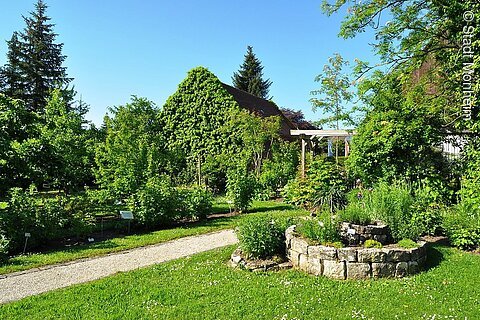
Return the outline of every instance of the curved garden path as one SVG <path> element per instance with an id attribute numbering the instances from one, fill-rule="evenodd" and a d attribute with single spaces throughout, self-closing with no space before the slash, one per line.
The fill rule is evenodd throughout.
<path id="1" fill-rule="evenodd" d="M 10 302 L 34 295 L 61 288 L 76 284 L 96 280 L 120 272 L 128 271 L 156 264 L 237 243 L 237 238 L 232 230 L 225 230 L 219 232 L 183 238 L 155 245 L 139 248 L 99 257 L 81 260 L 59 265 L 54 265 L 32 270 L 6 275 L 0 281 L 0 303 Z"/>

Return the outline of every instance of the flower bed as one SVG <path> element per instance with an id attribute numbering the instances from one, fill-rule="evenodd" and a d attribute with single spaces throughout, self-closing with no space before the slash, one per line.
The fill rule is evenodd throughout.
<path id="1" fill-rule="evenodd" d="M 292 263 L 293 267 L 315 275 L 323 275 L 330 278 L 339 279 L 358 279 L 381 278 L 399 278 L 417 273 L 424 267 L 426 260 L 426 242 L 418 242 L 419 247 L 411 249 L 405 249 L 390 245 L 384 247 L 380 249 L 374 248 L 353 247 L 339 248 L 330 247 L 319 245 L 309 245 L 307 241 L 298 236 L 295 232 L 295 226 L 291 226 L 286 231 L 286 242 L 287 256 Z"/>

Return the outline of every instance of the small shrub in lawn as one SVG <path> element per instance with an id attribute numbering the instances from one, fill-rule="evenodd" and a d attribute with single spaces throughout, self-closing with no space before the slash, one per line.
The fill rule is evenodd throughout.
<path id="1" fill-rule="evenodd" d="M 337 243 L 341 241 L 336 222 L 331 217 L 329 212 L 323 212 L 318 218 L 314 218 L 302 221 L 297 224 L 296 230 L 300 235 L 314 243 L 317 243 L 325 245 Z"/>
<path id="2" fill-rule="evenodd" d="M 410 239 L 402 239 L 396 244 L 400 247 L 406 249 L 410 249 L 417 248 L 419 245 L 414 241 Z"/>
<path id="3" fill-rule="evenodd" d="M 233 203 L 235 209 L 242 212 L 248 209 L 256 193 L 258 185 L 256 179 L 253 174 L 251 174 L 242 169 L 236 168 L 231 170 L 227 174 L 227 196 Z"/>
<path id="4" fill-rule="evenodd" d="M 238 227 L 238 235 L 241 247 L 244 253 L 249 257 L 263 259 L 277 255 L 283 255 L 285 251 L 285 232 L 288 222 L 284 219 L 276 219 L 269 216 L 252 216 L 241 223 Z"/>
<path id="5" fill-rule="evenodd" d="M 206 218 L 211 211 L 213 204 L 213 195 L 207 190 L 201 187 L 197 186 L 196 187 L 186 188 L 177 188 L 177 192 L 179 197 L 179 201 L 181 213 L 182 217 L 193 219 L 202 219 Z"/>
<path id="6" fill-rule="evenodd" d="M 168 178 L 164 176 L 154 177 L 148 179 L 147 183 L 129 198 L 129 207 L 135 214 L 136 221 L 142 226 L 148 228 L 154 228 L 160 226 L 169 224 L 179 217 L 179 213 L 175 210 L 179 207 L 177 191 L 172 185 Z"/>
<path id="7" fill-rule="evenodd" d="M 367 248 L 379 248 L 379 249 L 383 247 L 383 245 L 379 242 L 375 240 L 371 239 L 367 239 L 364 244 L 364 247 Z"/>

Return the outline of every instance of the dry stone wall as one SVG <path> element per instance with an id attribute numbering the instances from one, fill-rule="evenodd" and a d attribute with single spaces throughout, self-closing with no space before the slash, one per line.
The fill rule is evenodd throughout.
<path id="1" fill-rule="evenodd" d="M 286 245 L 288 258 L 292 263 L 293 267 L 315 275 L 323 275 L 335 279 L 365 279 L 374 278 L 395 277 L 399 278 L 418 273 L 426 263 L 426 242 L 419 242 L 419 248 L 406 249 L 389 246 L 380 249 L 374 248 L 355 247 L 337 248 L 318 245 L 309 245 L 307 241 L 298 236 L 295 232 L 295 226 L 291 226 L 286 231 Z"/>

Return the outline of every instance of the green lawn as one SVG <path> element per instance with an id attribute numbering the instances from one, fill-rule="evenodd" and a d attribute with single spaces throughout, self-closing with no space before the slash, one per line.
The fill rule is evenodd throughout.
<path id="1" fill-rule="evenodd" d="M 252 208 L 249 213 L 227 218 L 220 218 L 201 222 L 183 227 L 162 230 L 141 234 L 135 234 L 124 237 L 112 239 L 87 245 L 78 246 L 67 249 L 38 254 L 33 254 L 11 258 L 5 265 L 0 266 L 0 274 L 15 272 L 52 264 L 66 262 L 78 259 L 102 255 L 143 246 L 155 244 L 187 236 L 191 236 L 235 227 L 238 222 L 249 215 L 254 215 L 271 214 L 285 216 L 296 216 L 306 214 L 306 211 L 294 208 L 283 203 L 272 201 L 255 201 Z M 212 212 L 228 212 L 228 204 L 220 200 L 216 202 Z"/>
<path id="2" fill-rule="evenodd" d="M 115 275 L 101 280 L 25 299 L 18 302 L 0 306 L 0 319 L 410 319 L 480 319 L 480 291 L 478 279 L 480 272 L 480 256 L 461 252 L 455 249 L 439 246 L 429 249 L 429 270 L 413 277 L 397 280 L 338 281 L 307 275 L 297 271 L 258 273 L 232 269 L 225 264 L 235 246 L 231 246 L 139 270 Z"/>

